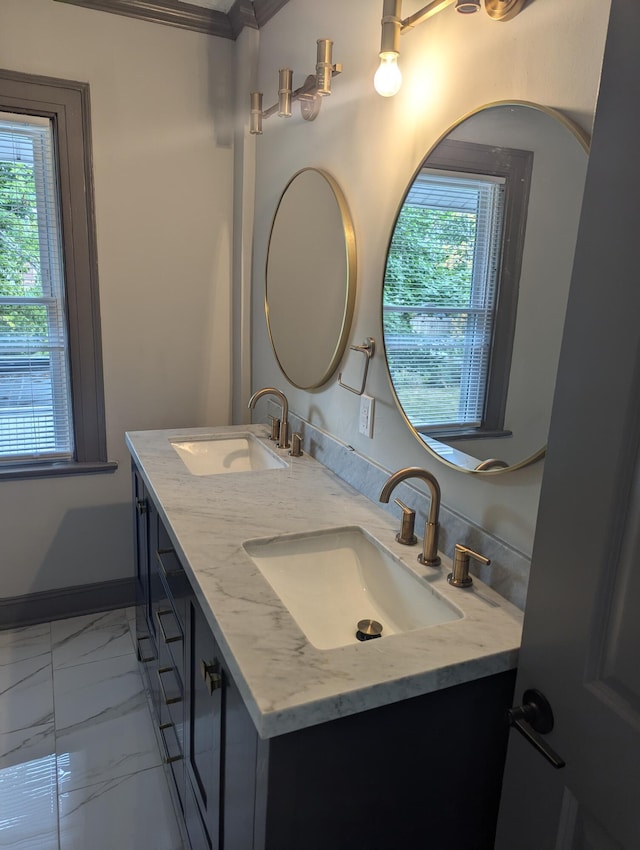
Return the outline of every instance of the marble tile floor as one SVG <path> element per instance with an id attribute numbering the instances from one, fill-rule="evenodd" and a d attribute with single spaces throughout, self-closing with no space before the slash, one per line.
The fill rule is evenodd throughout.
<path id="1" fill-rule="evenodd" d="M 133 647 L 134 609 L 90 615 L 0 632 L 0 848 L 16 850 L 184 850 Z"/>

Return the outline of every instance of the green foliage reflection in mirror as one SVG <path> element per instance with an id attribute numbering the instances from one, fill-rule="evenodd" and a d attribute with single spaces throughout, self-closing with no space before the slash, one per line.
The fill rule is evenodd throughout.
<path id="1" fill-rule="evenodd" d="M 503 102 L 481 108 L 462 119 L 441 138 L 414 174 L 399 210 L 389 244 L 383 290 L 384 346 L 393 395 L 408 426 L 423 446 L 447 464 L 461 470 L 493 475 L 530 464 L 544 455 L 588 154 L 588 139 L 584 132 L 559 112 L 526 102 Z"/>
<path id="2" fill-rule="evenodd" d="M 383 318 L 387 357 L 397 396 L 415 428 L 432 436 L 486 427 L 488 412 L 485 403 L 493 336 L 505 193 L 503 179 L 462 176 L 425 167 L 414 181 L 398 217 L 388 254 L 384 291 Z"/>

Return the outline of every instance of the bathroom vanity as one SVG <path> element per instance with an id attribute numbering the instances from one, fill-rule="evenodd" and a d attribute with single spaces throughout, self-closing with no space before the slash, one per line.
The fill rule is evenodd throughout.
<path id="1" fill-rule="evenodd" d="M 137 615 L 138 652 L 177 804 L 182 811 L 192 850 L 295 850 L 315 848 L 385 850 L 416 846 L 441 850 L 491 850 L 507 736 L 505 713 L 511 703 L 521 627 L 521 612 L 477 580 L 469 591 L 447 585 L 448 559 L 438 569 L 423 567 L 415 560 L 420 547 L 399 546 L 393 518 L 306 454 L 296 459 L 274 449 L 263 426 L 129 433 L 126 438 L 132 455 L 138 597 Z M 329 648 L 320 648 L 303 613 L 292 616 L 292 602 L 265 577 L 255 553 L 283 545 L 305 550 L 332 539 L 337 534 L 364 537 L 411 585 L 435 596 L 450 613 L 434 625 L 401 626 L 380 639 L 365 641 L 337 637 Z M 280 462 L 272 466 L 216 475 L 190 471 L 173 444 L 240 435 Z M 223 457 L 226 473 L 243 452 Z M 340 600 L 327 604 L 327 621 Z"/>

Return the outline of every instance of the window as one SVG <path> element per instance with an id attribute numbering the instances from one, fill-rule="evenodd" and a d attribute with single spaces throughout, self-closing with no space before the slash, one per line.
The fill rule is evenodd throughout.
<path id="1" fill-rule="evenodd" d="M 383 313 L 385 347 L 390 373 L 398 400 L 411 424 L 420 433 L 449 440 L 504 435 L 504 415 L 517 303 L 517 275 L 522 247 L 531 163 L 531 153 L 501 149 L 499 167 L 495 167 L 496 154 L 480 145 L 446 141 L 429 158 L 429 166 L 422 168 L 407 194 L 397 220 L 388 254 L 384 288 Z"/>
<path id="2" fill-rule="evenodd" d="M 505 180 L 467 176 L 424 169 L 411 187 L 397 222 L 390 250 L 390 260 L 404 266 L 407 258 L 414 271 L 404 275 L 403 285 L 396 295 L 388 288 L 384 311 L 387 354 L 394 371 L 394 385 L 403 408 L 416 428 L 426 432 L 448 428 L 478 428 L 482 424 L 492 336 L 501 244 Z"/>
<path id="3" fill-rule="evenodd" d="M 113 470 L 117 465 L 107 463 L 104 415 L 90 150 L 88 85 L 0 71 L 0 477 L 16 477 Z"/>
<path id="4" fill-rule="evenodd" d="M 50 119 L 0 112 L 0 208 L 2 212 L 0 269 L 2 277 L 0 287 L 0 455 L 7 460 L 41 459 L 72 460 L 74 453 L 62 261 L 60 249 L 61 237 L 55 180 L 52 125 Z"/>

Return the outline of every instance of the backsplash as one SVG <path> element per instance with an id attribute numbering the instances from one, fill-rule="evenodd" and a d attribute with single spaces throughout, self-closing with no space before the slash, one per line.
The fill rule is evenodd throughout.
<path id="1" fill-rule="evenodd" d="M 530 563 L 529 558 L 441 504 L 439 549 L 452 559 L 455 543 L 461 543 L 491 559 L 491 566 L 485 566 L 473 561 L 472 572 L 502 596 L 523 610 L 525 606 Z M 303 449 L 370 500 L 377 503 L 380 492 L 386 480 L 393 470 L 387 470 L 331 435 L 319 429 L 290 411 L 289 418 L 291 432 L 299 432 L 303 439 Z M 405 482 L 394 489 L 394 494 L 416 511 L 416 528 L 419 536 L 427 518 L 429 502 L 422 491 Z M 272 416 L 280 415 L 280 406 L 270 400 L 267 405 Z M 397 516 L 399 510 L 393 503 L 380 505 Z"/>

